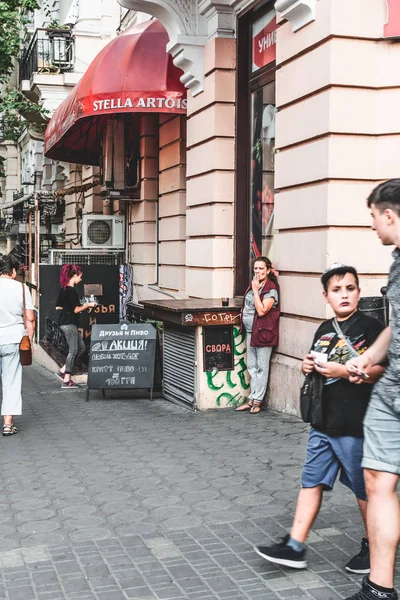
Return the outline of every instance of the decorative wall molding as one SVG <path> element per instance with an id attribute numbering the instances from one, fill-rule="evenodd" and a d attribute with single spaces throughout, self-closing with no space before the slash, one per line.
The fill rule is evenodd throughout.
<path id="1" fill-rule="evenodd" d="M 194 96 L 203 90 L 204 47 L 207 41 L 207 26 L 206 19 L 197 11 L 197 0 L 118 0 L 119 4 L 126 8 L 150 14 L 159 20 L 167 30 L 170 41 L 166 49 L 173 57 L 175 65 L 183 70 L 184 74 L 181 79 L 185 86 L 191 90 Z"/>
<path id="2" fill-rule="evenodd" d="M 293 32 L 297 31 L 304 26 L 315 20 L 316 4 L 316 0 L 277 0 L 275 3 L 275 10 L 280 13 L 282 17 L 286 19 L 291 23 Z"/>
<path id="3" fill-rule="evenodd" d="M 167 47 L 168 52 L 172 55 L 175 66 L 181 69 L 183 73 L 181 80 L 185 87 L 191 90 L 193 96 L 203 91 L 204 69 L 204 48 L 206 41 L 206 36 L 177 36 L 175 42 L 170 42 Z"/>
<path id="4" fill-rule="evenodd" d="M 233 38 L 235 35 L 236 13 L 229 0 L 221 0 L 217 1 L 213 0 L 200 0 L 198 6 L 199 14 L 206 18 L 207 24 L 207 35 L 209 40 L 219 37 L 228 38 Z"/>
<path id="5" fill-rule="evenodd" d="M 170 39 L 167 50 L 172 56 L 175 65 L 183 70 L 184 74 L 181 78 L 182 83 L 191 90 L 193 96 L 203 91 L 204 67 L 204 48 L 207 42 L 216 37 L 230 38 L 235 37 L 236 10 L 230 5 L 231 0 L 200 0 L 199 4 L 196 0 L 117 0 L 124 7 L 149 14 L 160 20 L 166 29 Z"/>

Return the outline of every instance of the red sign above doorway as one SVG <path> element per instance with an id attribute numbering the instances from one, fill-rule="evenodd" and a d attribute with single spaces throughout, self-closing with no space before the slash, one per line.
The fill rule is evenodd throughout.
<path id="1" fill-rule="evenodd" d="M 270 11 L 269 13 L 254 23 L 252 29 L 252 73 L 276 60 L 276 30 L 277 26 L 276 21 L 276 11 Z"/>
<path id="2" fill-rule="evenodd" d="M 400 38 L 400 4 L 399 0 L 386 0 L 387 4 L 388 16 L 388 21 L 384 28 L 384 38 Z"/>

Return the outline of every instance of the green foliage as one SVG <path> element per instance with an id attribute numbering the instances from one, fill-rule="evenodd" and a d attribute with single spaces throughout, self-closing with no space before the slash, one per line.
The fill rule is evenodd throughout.
<path id="1" fill-rule="evenodd" d="M 47 29 L 61 30 L 65 30 L 67 31 L 71 29 L 69 25 L 61 25 L 57 20 L 53 20 L 47 25 Z"/>
<path id="2" fill-rule="evenodd" d="M 10 87 L 6 87 L 3 92 L 1 97 L 0 104 L 2 137 L 4 140 L 16 142 L 21 135 L 29 125 L 31 121 L 37 121 L 39 116 L 43 118 L 50 112 L 27 99 L 19 90 Z M 20 115 L 25 115 L 25 119 Z"/>
<path id="3" fill-rule="evenodd" d="M 4 157 L 0 156 L 0 178 L 2 178 L 6 176 L 5 171 L 5 164 L 6 160 Z M 1 197 L 1 193 L 0 191 L 0 195 Z"/>
<path id="4" fill-rule="evenodd" d="M 26 12 L 34 10 L 38 5 L 36 0 L 0 0 L 0 83 L 6 82 L 14 67 L 13 60 L 19 55 L 20 47 L 20 32 L 26 21 L 24 15 Z"/>

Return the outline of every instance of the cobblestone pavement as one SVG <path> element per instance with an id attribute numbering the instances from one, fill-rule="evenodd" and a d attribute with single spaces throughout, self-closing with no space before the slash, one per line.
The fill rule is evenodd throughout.
<path id="1" fill-rule="evenodd" d="M 89 403 L 84 402 L 84 391 L 61 391 L 58 380 L 38 366 L 25 369 L 24 415 L 16 421 L 22 428 L 17 436 L 0 439 L 0 456 L 2 483 L 0 494 L 0 596 L 15 600 L 95 599 L 100 600 L 174 600 L 295 599 L 333 600 L 350 594 L 361 577 L 351 577 L 342 570 L 347 558 L 358 550 L 362 529 L 353 497 L 340 485 L 327 497 L 308 544 L 309 569 L 301 572 L 272 566 L 253 552 L 252 545 L 282 536 L 289 527 L 298 487 L 308 428 L 298 419 L 266 411 L 259 415 L 237 414 L 230 410 L 193 413 L 162 400 L 103 399 L 96 392 Z"/>

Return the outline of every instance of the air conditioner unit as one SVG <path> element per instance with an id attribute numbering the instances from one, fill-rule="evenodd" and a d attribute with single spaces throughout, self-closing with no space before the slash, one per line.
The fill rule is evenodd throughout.
<path id="1" fill-rule="evenodd" d="M 123 248 L 125 243 L 125 216 L 88 215 L 86 214 L 82 216 L 82 246 L 85 248 Z"/>

